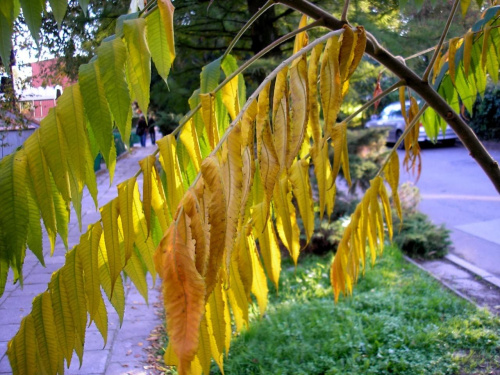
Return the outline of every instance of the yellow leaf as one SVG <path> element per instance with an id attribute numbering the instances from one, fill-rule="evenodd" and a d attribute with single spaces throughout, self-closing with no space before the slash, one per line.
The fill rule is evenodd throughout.
<path id="1" fill-rule="evenodd" d="M 244 327 L 248 328 L 248 302 L 243 284 L 239 273 L 237 261 L 233 258 L 230 270 L 230 287 L 228 290 L 228 295 L 236 326 L 237 331 L 240 332 Z"/>
<path id="2" fill-rule="evenodd" d="M 332 171 L 328 153 L 329 145 L 327 141 L 322 139 L 317 143 L 315 143 L 311 149 L 311 155 L 314 165 L 314 169 L 316 177 L 319 196 L 319 208 L 320 220 L 322 220 L 325 209 L 327 207 L 328 195 L 329 190 L 333 188 Z"/>
<path id="3" fill-rule="evenodd" d="M 124 269 L 127 275 L 134 284 L 141 295 L 144 299 L 147 304 L 148 302 L 148 285 L 146 279 L 146 272 L 140 257 L 138 255 L 137 247 L 132 253 Z"/>
<path id="4" fill-rule="evenodd" d="M 448 58 L 449 70 L 450 77 L 454 85 L 455 84 L 456 70 L 455 58 L 457 49 L 460 43 L 460 38 L 457 37 L 455 38 L 450 39 L 449 44 Z"/>
<path id="5" fill-rule="evenodd" d="M 215 99 L 214 95 L 209 93 L 205 94 L 201 94 L 199 95 L 201 103 L 201 110 L 206 132 L 208 136 L 209 144 L 211 149 L 214 149 L 219 142 L 219 135 L 218 126 L 215 114 Z"/>
<path id="6" fill-rule="evenodd" d="M 147 14 L 146 20 L 147 28 L 147 37 L 149 48 L 151 52 L 151 56 L 154 62 L 158 72 L 162 78 L 166 81 L 172 64 L 175 58 L 174 34 L 173 25 L 173 18 L 174 8 L 170 0 L 161 0 L 157 2 L 158 10 L 154 10 Z"/>
<path id="7" fill-rule="evenodd" d="M 108 325 L 108 321 L 106 308 L 103 299 L 101 298 L 97 311 L 94 317 L 94 322 L 96 326 L 101 334 L 102 338 L 103 336 L 104 345 L 106 345 L 107 341 Z"/>
<path id="8" fill-rule="evenodd" d="M 125 257 L 121 250 L 120 245 L 118 231 L 118 206 L 119 208 L 118 198 L 114 199 L 100 209 L 103 228 L 103 231 L 111 279 L 111 295 L 113 292 L 114 285 L 124 265 Z"/>
<path id="9" fill-rule="evenodd" d="M 146 220 L 148 233 L 150 232 L 151 224 L 151 220 L 152 182 L 154 165 L 156 161 L 156 157 L 154 155 L 150 155 L 145 158 L 139 161 L 140 166 L 144 177 L 143 186 L 143 205 L 145 218 Z"/>
<path id="10" fill-rule="evenodd" d="M 59 363 L 62 362 L 63 356 L 58 341 L 51 300 L 50 292 L 45 292 L 33 299 L 33 305 L 31 314 L 33 318 L 38 349 L 45 371 L 53 374 L 57 373 L 57 369 L 59 368 Z"/>
<path id="11" fill-rule="evenodd" d="M 28 314 L 21 322 L 21 325 L 19 330 L 12 340 L 8 344 L 7 353 L 13 373 L 31 375 L 36 375 L 43 369 L 38 366 L 38 359 L 39 355 L 37 345 L 34 321 L 32 315 Z"/>
<path id="12" fill-rule="evenodd" d="M 244 291 L 247 301 L 252 301 L 250 296 L 253 279 L 252 268 L 252 264 L 248 246 L 247 234 L 248 230 L 252 230 L 247 226 L 240 226 L 238 230 L 238 235 L 237 239 L 235 243 L 235 261 L 237 265 L 238 271 L 243 287 Z"/>
<path id="13" fill-rule="evenodd" d="M 180 134 L 180 138 L 182 142 L 186 148 L 190 158 L 194 166 L 197 173 L 199 172 L 202 160 L 200 148 L 198 141 L 198 137 L 194 123 L 192 119 L 190 119 L 187 124 L 185 124 Z"/>
<path id="14" fill-rule="evenodd" d="M 349 73 L 348 71 L 347 79 L 349 79 L 352 75 L 356 69 L 363 56 L 364 52 L 365 52 L 367 39 L 365 30 L 363 26 L 357 26 L 357 38 L 355 47 L 353 53 L 353 58 L 349 68 Z"/>
<path id="15" fill-rule="evenodd" d="M 462 12 L 462 16 L 465 17 L 466 14 L 469 6 L 471 2 L 471 0 L 461 0 L 460 3 Z"/>
<path id="16" fill-rule="evenodd" d="M 489 25 L 485 27 L 484 26 L 483 41 L 481 59 L 481 65 L 484 72 L 486 66 L 489 47 L 491 41 L 490 39 L 490 35 L 492 27 L 493 26 Z"/>
<path id="17" fill-rule="evenodd" d="M 207 273 L 205 277 L 207 295 L 209 295 L 217 282 L 219 270 L 223 262 L 224 247 L 226 234 L 226 200 L 219 163 L 216 157 L 214 156 L 204 160 L 201 167 L 202 175 L 209 193 L 209 201 L 205 203 L 208 205 L 208 213 L 210 228 L 210 254 L 208 264 Z"/>
<path id="18" fill-rule="evenodd" d="M 75 343 L 75 327 L 73 319 L 71 315 L 71 310 L 65 284 L 63 280 L 60 272 L 55 272 L 52 276 L 48 288 L 50 292 L 55 324 L 56 328 L 59 345 L 69 366 L 71 362 L 72 354 Z"/>
<path id="19" fill-rule="evenodd" d="M 274 196 L 276 222 L 276 226 L 280 239 L 288 250 L 296 266 L 300 250 L 300 231 L 296 221 L 295 209 L 292 202 L 292 195 L 290 183 L 286 174 L 283 174 L 280 178 L 279 182 L 275 185 Z"/>
<path id="20" fill-rule="evenodd" d="M 293 54 L 297 53 L 300 50 L 308 44 L 308 36 L 307 32 L 302 32 L 298 34 L 297 34 L 295 38 L 294 45 Z M 298 27 L 298 29 L 302 28 L 306 26 L 307 26 L 307 17 L 304 13 L 301 18 Z"/>
<path id="21" fill-rule="evenodd" d="M 464 39 L 463 63 L 464 69 L 465 77 L 468 77 L 471 60 L 471 54 L 473 43 L 474 36 L 474 32 L 470 31 L 465 34 Z"/>
<path id="22" fill-rule="evenodd" d="M 308 126 L 310 127 L 313 139 L 315 143 L 319 142 L 321 135 L 321 129 L 319 121 L 318 89 L 318 69 L 319 61 L 323 47 L 323 44 L 319 44 L 313 48 L 309 61 L 308 72 L 308 87 L 309 89 L 308 94 L 309 96 L 308 100 L 309 110 L 308 109 L 309 119 Z"/>
<path id="23" fill-rule="evenodd" d="M 278 174 L 280 170 L 280 166 L 276 149 L 271 137 L 269 118 L 269 84 L 266 89 L 261 92 L 259 99 L 257 121 L 257 158 L 259 162 L 260 179 L 264 189 L 267 204 L 266 207 L 269 206 Z"/>
<path id="24" fill-rule="evenodd" d="M 281 255 L 272 220 L 267 220 L 263 233 L 259 234 L 258 237 L 260 252 L 264 262 L 264 267 L 269 278 L 274 284 L 277 291 L 279 287 L 279 278 L 281 270 Z"/>
<path id="25" fill-rule="evenodd" d="M 171 215 L 173 217 L 184 194 L 184 188 L 179 163 L 176 152 L 176 142 L 175 138 L 171 133 L 157 141 L 160 152 L 160 162 L 166 174 L 167 187 L 166 196 Z"/>
<path id="26" fill-rule="evenodd" d="M 185 213 L 190 219 L 190 227 L 193 239 L 195 242 L 195 249 L 196 257 L 195 259 L 196 267 L 201 276 L 205 276 L 207 272 L 207 268 L 209 256 L 209 244 L 208 239 L 210 238 L 210 234 L 208 230 L 208 227 L 204 221 L 205 219 L 204 215 L 202 215 L 201 208 L 197 199 L 196 195 L 192 189 L 189 189 L 183 199 L 183 208 Z"/>
<path id="27" fill-rule="evenodd" d="M 402 220 L 402 210 L 400 202 L 398 193 L 399 177 L 399 159 L 398 155 L 395 151 L 390 157 L 390 158 L 384 169 L 384 175 L 391 188 L 392 195 L 393 199 L 399 219 Z"/>
<path id="28" fill-rule="evenodd" d="M 223 292 L 221 283 L 218 283 L 209 297 L 206 306 L 206 319 L 210 336 L 214 338 L 214 339 L 211 345 L 212 356 L 221 369 L 223 368 L 222 363 L 226 345 L 226 334 L 227 332 L 226 327 L 228 323 L 230 326 L 230 318 L 229 314 L 226 314 L 227 308 L 223 296 Z"/>
<path id="29" fill-rule="evenodd" d="M 152 204 L 155 214 L 159 221 L 162 232 L 166 231 L 172 220 L 167 206 L 166 199 L 162 183 L 158 174 L 155 167 L 155 169 L 151 171 L 153 172 L 152 181 Z"/>
<path id="30" fill-rule="evenodd" d="M 238 84 L 239 76 L 237 75 L 228 82 L 222 89 L 222 101 L 225 106 L 226 107 L 231 118 L 231 121 L 235 119 L 240 110 L 239 106 L 238 89 Z"/>
<path id="31" fill-rule="evenodd" d="M 288 85 L 287 78 L 288 68 L 284 67 L 278 74 L 275 83 L 273 98 L 273 113 L 272 117 L 273 127 L 273 138 L 278 158 L 281 168 L 284 168 L 286 161 L 287 149 L 289 142 L 289 114 L 288 110 L 289 106 L 288 99 Z"/>
<path id="32" fill-rule="evenodd" d="M 242 160 L 243 164 L 242 175 L 242 194 L 240 216 L 240 221 L 243 221 L 245 214 L 246 209 L 248 205 L 251 201 L 251 191 L 253 184 L 255 169 L 255 162 L 253 156 L 253 148 L 247 147 L 243 150 Z"/>
<path id="33" fill-rule="evenodd" d="M 242 140 L 242 147 L 250 147 L 253 152 L 254 134 L 254 123 L 256 119 L 258 112 L 258 107 L 257 100 L 253 100 L 243 115 L 241 122 Z"/>
<path id="34" fill-rule="evenodd" d="M 321 64 L 320 77 L 320 86 L 321 102 L 323 110 L 324 122 L 324 134 L 327 139 L 332 133 L 334 124 L 335 124 L 342 100 L 342 88 L 339 61 L 340 44 L 337 36 L 334 36 L 329 39 L 325 47 Z"/>
<path id="35" fill-rule="evenodd" d="M 306 234 L 307 242 L 309 242 L 314 231 L 314 217 L 312 193 L 309 178 L 309 163 L 307 159 L 301 159 L 294 162 L 289 171 L 289 178 L 292 184 L 293 192 L 298 204 L 300 214 L 302 218 Z"/>
<path id="36" fill-rule="evenodd" d="M 356 45 L 357 39 L 357 34 L 354 33 L 349 25 L 343 25 L 343 31 L 339 55 L 339 63 L 341 83 L 346 81 L 350 66 L 352 62 L 354 55 L 354 49 Z"/>
<path id="37" fill-rule="evenodd" d="M 296 59 L 289 71 L 290 77 L 290 106 L 291 108 L 289 128 L 290 127 L 289 145 L 287 148 L 286 167 L 289 168 L 299 152 L 303 142 L 308 120 L 308 105 L 307 64 L 305 58 Z"/>
<path id="38" fill-rule="evenodd" d="M 80 242 L 76 248 L 77 255 L 81 262 L 84 273 L 84 281 L 85 291 L 87 298 L 88 312 L 92 321 L 97 313 L 99 305 L 102 301 L 102 297 L 100 289 L 98 258 L 99 245 L 102 233 L 102 228 L 99 224 L 95 224 L 90 226 L 87 232 L 80 237 Z"/>
<path id="39" fill-rule="evenodd" d="M 155 255 L 155 264 L 164 268 L 159 271 L 163 279 L 163 291 L 167 322 L 167 330 L 173 349 L 179 360 L 179 374 L 186 374 L 190 367 L 190 363 L 194 358 L 198 349 L 200 324 L 204 313 L 205 297 L 205 284 L 203 279 L 196 269 L 194 255 L 194 246 L 189 227 L 189 220 L 187 216 L 180 214 L 179 219 L 170 226 L 160 244 Z M 162 258 L 161 262 L 157 258 Z"/>
<path id="40" fill-rule="evenodd" d="M 135 236 L 133 216 L 133 199 L 136 182 L 136 178 L 133 177 L 118 185 L 119 214 L 123 228 L 124 244 L 125 261 L 128 261 L 132 253 L 135 240 Z"/>
<path id="41" fill-rule="evenodd" d="M 347 143 L 347 134 L 346 130 L 347 126 L 346 123 L 342 122 L 334 126 L 332 134 L 332 138 L 334 149 L 334 161 L 332 170 L 333 176 L 333 181 L 335 181 L 337 177 L 340 170 L 340 166 L 342 165 L 343 172 L 349 186 L 351 185 L 350 177 L 348 160 Z"/>
<path id="42" fill-rule="evenodd" d="M 259 306 L 259 310 L 262 317 L 266 311 L 268 300 L 268 291 L 267 280 L 263 269 L 260 260 L 259 255 L 255 246 L 255 242 L 251 234 L 248 238 L 248 247 L 252 263 L 252 292 L 255 296 Z"/>
<path id="43" fill-rule="evenodd" d="M 210 374 L 211 354 L 211 346 L 210 342 L 211 338 L 209 333 L 206 319 L 206 315 L 204 315 L 201 322 L 200 327 L 200 334 L 199 345 L 196 357 L 199 361 L 204 374 Z"/>

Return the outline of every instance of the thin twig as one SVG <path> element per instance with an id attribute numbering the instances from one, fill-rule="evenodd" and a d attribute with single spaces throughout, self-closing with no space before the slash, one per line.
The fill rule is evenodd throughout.
<path id="1" fill-rule="evenodd" d="M 347 20 L 347 16 L 350 0 L 344 0 L 344 5 L 341 17 L 341 21 L 348 22 Z"/>
<path id="2" fill-rule="evenodd" d="M 239 41 L 240 38 L 248 29 L 265 11 L 271 7 L 276 4 L 273 0 L 268 0 L 248 21 L 238 33 L 235 37 L 231 42 L 227 49 L 222 57 L 222 60 L 224 60 L 226 56 L 230 53 L 235 44 Z"/>
<path id="3" fill-rule="evenodd" d="M 400 145 L 404 140 L 404 139 L 413 128 L 423 114 L 423 113 L 429 106 L 426 102 L 406 128 L 400 137 L 396 142 L 391 150 L 386 157 L 380 168 L 375 176 L 376 177 L 380 176 L 380 175 L 384 169 L 393 153 L 397 150 Z"/>
<path id="4" fill-rule="evenodd" d="M 405 85 L 405 81 L 404 80 L 400 80 L 394 84 L 372 99 L 364 104 L 358 109 L 353 113 L 346 118 L 343 122 L 344 122 L 348 123 L 360 113 L 362 112 L 372 105 L 377 101 L 381 99 L 392 92 L 396 89 L 400 87 Z"/>
<path id="5" fill-rule="evenodd" d="M 452 22 L 459 4 L 460 0 L 455 0 L 452 8 L 449 15 L 448 19 L 437 46 L 431 59 L 423 75 L 422 80 L 427 83 L 431 71 L 433 68 L 435 62 L 438 57 L 445 38 L 446 38 L 447 34 Z"/>

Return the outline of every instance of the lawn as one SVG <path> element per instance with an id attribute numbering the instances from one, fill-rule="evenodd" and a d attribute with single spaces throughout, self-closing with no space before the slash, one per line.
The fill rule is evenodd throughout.
<path id="1" fill-rule="evenodd" d="M 408 374 L 500 374 L 500 319 L 458 298 L 420 270 L 404 261 L 398 249 L 389 247 L 373 268 L 369 266 L 365 276 L 361 277 L 352 297 L 342 298 L 335 305 L 328 278 L 331 256 L 322 257 L 310 256 L 302 258 L 296 271 L 291 263 L 284 263 L 279 292 L 272 290 L 267 314 L 260 319 L 255 308 L 250 328 L 233 339 L 224 367 L 225 374 Z M 213 363 L 212 374 L 221 373 Z"/>

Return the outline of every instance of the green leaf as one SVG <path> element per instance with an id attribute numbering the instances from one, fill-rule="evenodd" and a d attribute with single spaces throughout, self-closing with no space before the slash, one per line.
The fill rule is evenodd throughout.
<path id="1" fill-rule="evenodd" d="M 9 267 L 8 262 L 2 257 L 0 257 L 0 297 L 2 296 L 5 290 L 5 286 L 6 284 Z M 0 243 L 0 252 L 3 252 L 4 245 Z"/>
<path id="2" fill-rule="evenodd" d="M 79 75 L 80 88 L 83 99 L 83 103 L 88 120 L 96 141 L 103 156 L 110 173 L 110 180 L 114 179 L 113 178 L 116 161 L 113 155 L 115 152 L 114 141 L 112 131 L 112 126 L 111 117 L 105 95 L 103 86 L 99 72 L 99 65 L 97 60 L 92 63 L 84 64 L 80 66 Z"/>
<path id="3" fill-rule="evenodd" d="M 57 230 L 67 250 L 68 248 L 68 244 L 67 240 L 68 236 L 68 229 L 69 219 L 70 215 L 69 202 L 65 202 L 63 198 L 57 188 L 52 178 L 51 177 L 52 187 L 52 198 L 54 202 L 54 206 L 56 217 L 56 222 Z"/>
<path id="4" fill-rule="evenodd" d="M 57 120 L 55 108 L 51 108 L 47 116 L 41 121 L 40 128 L 40 143 L 46 160 L 57 187 L 65 201 L 69 203 L 70 197 L 68 172 L 67 167 L 67 163 L 60 161 L 65 161 L 69 153 L 67 147 L 65 139 L 60 125 Z"/>
<path id="5" fill-rule="evenodd" d="M 116 20 L 116 24 L 115 31 L 116 37 L 123 37 L 124 33 L 124 21 L 128 20 L 137 19 L 139 16 L 139 12 L 133 12 L 135 13 L 131 13 L 123 15 L 122 15 Z"/>
<path id="6" fill-rule="evenodd" d="M 67 10 L 68 2 L 67 0 L 49 0 L 49 3 L 59 28 L 61 28 L 62 22 L 65 16 Z"/>
<path id="7" fill-rule="evenodd" d="M 50 173 L 40 146 L 39 135 L 39 130 L 37 130 L 24 142 L 24 148 L 27 158 L 29 171 L 33 184 L 37 204 L 38 204 L 51 245 L 52 251 L 53 251 L 55 241 L 55 237 L 57 232 L 55 210 L 53 200 L 46 197 L 52 197 L 52 190 Z"/>
<path id="8" fill-rule="evenodd" d="M 10 62 L 10 56 L 12 48 L 12 42 L 13 20 L 11 17 L 7 17 L 3 11 L 5 5 L 12 1 L 8 0 L 6 2 L 2 2 L 2 6 L 0 6 L 0 9 L 2 9 L 2 12 L 0 12 L 0 57 L 4 66 L 8 66 Z"/>
<path id="9" fill-rule="evenodd" d="M 136 182 L 136 178 L 134 177 L 129 179 L 118 185 L 119 213 L 122 225 L 124 238 L 124 244 L 125 260 L 127 261 L 132 254 L 135 237 L 133 217 L 133 198 Z"/>
<path id="10" fill-rule="evenodd" d="M 75 327 L 73 319 L 71 315 L 71 310 L 66 287 L 62 279 L 60 272 L 56 272 L 52 276 L 49 286 L 56 329 L 59 345 L 69 366 L 71 362 L 73 348 L 75 344 Z"/>
<path id="11" fill-rule="evenodd" d="M 100 304 L 99 304 L 97 312 L 94 317 L 94 321 L 97 327 L 103 338 L 104 342 L 104 346 L 105 346 L 107 342 L 108 324 L 108 320 L 106 308 L 103 300 L 101 296 Z"/>
<path id="12" fill-rule="evenodd" d="M 20 273 L 22 269 L 25 245 L 27 237 L 29 214 L 26 196 L 27 192 L 26 181 L 27 160 L 23 150 L 6 156 L 0 162 L 0 207 L 2 207 L 2 213 L 0 216 L 0 231 L 3 235 L 1 239 L 2 243 L 5 244 L 5 252 L 0 253 L 0 257 L 7 261 L 14 268 Z"/>
<path id="13" fill-rule="evenodd" d="M 123 140 L 129 140 L 131 131 L 131 121 L 132 113 L 131 100 L 125 74 L 125 65 L 127 58 L 127 49 L 121 38 L 114 38 L 113 40 L 102 43 L 97 50 L 99 61 L 99 67 L 105 94 L 107 100 L 112 114 Z"/>
<path id="14" fill-rule="evenodd" d="M 194 115 L 192 119 L 195 125 L 196 131 L 199 137 L 199 141 L 201 154 L 203 159 L 209 155 L 211 151 L 206 130 L 200 109 Z M 199 96 L 200 90 L 198 89 L 193 92 L 193 93 L 189 100 L 189 106 L 192 111 L 200 102 L 200 98 Z"/>
<path id="15" fill-rule="evenodd" d="M 20 0 L 25 21 L 35 42 L 38 44 L 39 40 L 39 32 L 42 22 L 42 13 L 44 9 L 44 0 Z"/>
<path id="16" fill-rule="evenodd" d="M 202 72 L 200 74 L 200 94 L 208 93 L 212 91 L 218 86 L 220 77 L 221 65 L 221 58 L 219 58 L 206 65 L 202 68 Z"/>
<path id="17" fill-rule="evenodd" d="M 471 2 L 471 0 L 460 0 L 460 4 L 462 13 L 462 15 L 464 18 L 466 14 L 468 9 Z"/>
<path id="18" fill-rule="evenodd" d="M 88 7 L 90 0 L 78 0 L 79 4 L 83 11 L 85 16 L 87 16 L 88 12 Z"/>
<path id="19" fill-rule="evenodd" d="M 130 81 L 133 92 L 143 113 L 147 113 L 150 98 L 151 66 L 151 57 L 149 49 L 146 42 L 146 21 L 142 18 L 123 21 L 123 26 L 125 39 L 129 53 L 127 66 Z"/>
<path id="20" fill-rule="evenodd" d="M 146 279 L 146 271 L 141 260 L 137 254 L 138 251 L 137 248 L 133 251 L 132 255 L 124 269 L 127 274 L 147 303 L 148 303 L 148 287 Z"/>
<path id="21" fill-rule="evenodd" d="M 148 14 L 146 18 L 147 34 L 147 39 L 152 58 L 158 72 L 162 78 L 166 81 L 172 64 L 175 57 L 175 49 L 173 41 L 173 9 L 172 4 L 168 2 L 170 6 L 168 6 L 161 0 L 158 3 L 158 9 Z"/>
<path id="22" fill-rule="evenodd" d="M 46 371 L 51 374 L 56 374 L 59 367 L 59 363 L 62 359 L 62 354 L 59 347 L 55 323 L 54 320 L 54 313 L 52 307 L 51 296 L 48 291 L 35 297 L 31 314 L 33 317 L 38 348 L 43 365 Z"/>

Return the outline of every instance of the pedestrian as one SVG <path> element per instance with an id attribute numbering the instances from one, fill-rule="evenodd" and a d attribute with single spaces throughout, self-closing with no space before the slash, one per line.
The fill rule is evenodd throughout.
<path id="1" fill-rule="evenodd" d="M 146 146 L 147 129 L 147 125 L 146 120 L 142 112 L 138 121 L 136 129 L 136 133 L 140 138 L 141 146 L 144 147 Z"/>
<path id="2" fill-rule="evenodd" d="M 148 128 L 151 139 L 152 146 L 153 144 L 154 146 L 156 138 L 155 127 L 155 117 L 156 117 L 151 111 L 148 117 Z"/>

